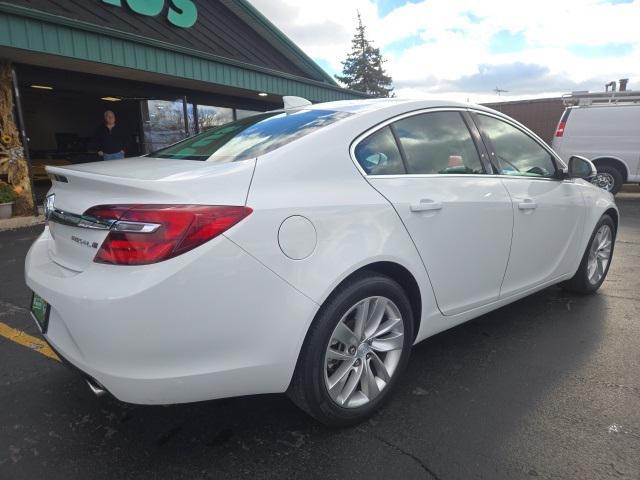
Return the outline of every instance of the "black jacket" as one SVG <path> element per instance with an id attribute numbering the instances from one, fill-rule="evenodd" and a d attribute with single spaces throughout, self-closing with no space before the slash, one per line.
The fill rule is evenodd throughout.
<path id="1" fill-rule="evenodd" d="M 124 150 L 127 142 L 126 136 L 120 126 L 116 123 L 110 131 L 105 124 L 99 126 L 96 131 L 96 143 L 99 151 L 102 151 L 106 154 L 110 154 L 117 153 Z"/>

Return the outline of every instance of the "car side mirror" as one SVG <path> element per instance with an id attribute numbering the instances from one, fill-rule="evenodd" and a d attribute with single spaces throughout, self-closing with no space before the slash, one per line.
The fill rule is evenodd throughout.
<path id="1" fill-rule="evenodd" d="M 575 155 L 570 157 L 568 165 L 568 177 L 570 178 L 591 179 L 597 175 L 597 170 L 593 163 L 585 157 Z"/>

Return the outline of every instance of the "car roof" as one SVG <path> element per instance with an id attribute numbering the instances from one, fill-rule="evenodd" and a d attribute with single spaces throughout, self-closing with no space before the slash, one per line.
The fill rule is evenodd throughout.
<path id="1" fill-rule="evenodd" d="M 421 109 L 434 108 L 446 108 L 450 107 L 461 108 L 472 108 L 490 112 L 494 112 L 494 110 L 478 105 L 457 101 L 442 99 L 411 99 L 389 98 L 383 98 L 381 99 L 343 100 L 316 104 L 304 108 L 327 110 L 342 111 L 352 113 L 361 113 L 370 112 L 387 109 L 393 109 L 402 108 L 408 111 Z"/>
<path id="2" fill-rule="evenodd" d="M 365 115 L 373 115 L 377 121 L 386 116 L 391 117 L 425 109 L 442 108 L 472 109 L 476 111 L 485 112 L 517 125 L 529 135 L 538 140 L 542 144 L 546 144 L 536 134 L 516 120 L 501 112 L 481 105 L 439 98 L 427 99 L 411 99 L 386 98 L 378 99 L 347 100 L 321 103 L 303 107 L 307 109 L 332 110 L 353 113 L 356 118 Z"/>

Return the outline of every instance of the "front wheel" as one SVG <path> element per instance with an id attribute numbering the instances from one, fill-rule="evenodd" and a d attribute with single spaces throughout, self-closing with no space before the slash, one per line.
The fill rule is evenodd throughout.
<path id="1" fill-rule="evenodd" d="M 624 178 L 619 169 L 611 165 L 602 165 L 597 167 L 597 173 L 591 182 L 595 185 L 615 195 L 622 187 L 624 183 Z"/>
<path id="2" fill-rule="evenodd" d="M 342 285 L 323 305 L 308 333 L 288 393 L 290 397 L 299 407 L 324 424 L 331 426 L 346 426 L 361 422 L 377 410 L 388 398 L 397 380 L 407 363 L 413 341 L 413 317 L 409 299 L 399 284 L 390 278 L 373 272 L 362 272 Z"/>
<path id="3" fill-rule="evenodd" d="M 586 250 L 578 270 L 573 278 L 564 283 L 564 287 L 568 290 L 578 293 L 587 294 L 592 293 L 599 289 L 605 279 L 609 269 L 614 247 L 616 234 L 616 228 L 615 223 L 609 215 L 604 215 L 600 219 L 593 232 Z"/>

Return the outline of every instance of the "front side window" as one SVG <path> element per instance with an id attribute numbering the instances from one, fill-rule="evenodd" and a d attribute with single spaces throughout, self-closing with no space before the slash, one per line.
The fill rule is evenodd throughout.
<path id="1" fill-rule="evenodd" d="M 485 136 L 489 139 L 493 147 L 493 158 L 497 161 L 493 162 L 501 175 L 508 175 L 539 177 L 551 177 L 555 175 L 556 168 L 550 153 L 522 131 L 503 121 L 489 116 L 478 114 L 477 117 L 480 129 Z"/>
<path id="2" fill-rule="evenodd" d="M 402 174 L 406 173 L 398 147 L 390 127 L 385 127 L 370 135 L 359 143 L 355 149 L 355 156 L 358 162 L 366 173 L 372 175 L 383 175 Z"/>
<path id="3" fill-rule="evenodd" d="M 256 115 L 212 129 L 171 146 L 152 153 L 147 156 L 157 158 L 195 160 L 208 161 L 214 163 L 224 163 L 256 158 L 272 151 L 351 115 L 347 112 L 314 109 L 283 113 L 275 112 Z"/>
<path id="4" fill-rule="evenodd" d="M 406 157 L 408 173 L 413 174 L 483 174 L 484 170 L 474 142 L 460 112 L 434 112 L 412 116 L 398 121 L 393 124 Z"/>

